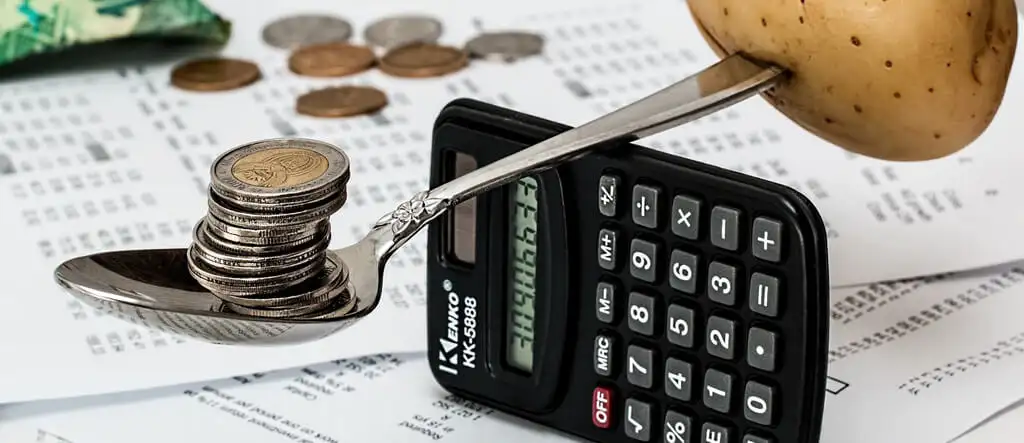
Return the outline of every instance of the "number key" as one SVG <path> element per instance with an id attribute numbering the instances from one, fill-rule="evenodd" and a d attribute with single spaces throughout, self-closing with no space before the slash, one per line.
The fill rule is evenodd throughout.
<path id="1" fill-rule="evenodd" d="M 650 336 L 654 334 L 654 316 L 656 302 L 654 298 L 640 293 L 632 292 L 629 297 L 628 316 L 628 325 L 629 329 L 637 333 Z"/>
<path id="2" fill-rule="evenodd" d="M 708 295 L 711 300 L 719 303 L 731 306 L 735 303 L 736 283 L 736 276 L 737 272 L 735 267 L 718 262 L 712 262 L 709 267 L 708 291 Z"/>
<path id="3" fill-rule="evenodd" d="M 730 320 L 715 316 L 708 318 L 707 329 L 707 335 L 706 346 L 709 354 L 724 359 L 729 360 L 733 359 L 734 353 L 735 329 L 735 323 Z"/>
<path id="4" fill-rule="evenodd" d="M 693 327 L 695 319 L 695 314 L 693 310 L 676 304 L 671 304 L 667 311 L 668 339 L 671 343 L 681 347 L 688 348 L 693 347 L 694 341 L 694 337 Z"/>
<path id="5" fill-rule="evenodd" d="M 658 248 L 656 244 L 640 239 L 635 239 L 631 241 L 630 256 L 630 272 L 632 276 L 640 280 L 651 283 L 654 282 L 657 276 L 657 263 L 656 259 L 658 252 Z"/>
<path id="6" fill-rule="evenodd" d="M 633 345 L 629 345 L 627 352 L 627 380 L 633 385 L 644 388 L 649 388 L 653 386 L 653 368 L 654 356 L 652 350 Z"/>
<path id="7" fill-rule="evenodd" d="M 670 358 L 666 360 L 665 373 L 665 391 L 667 395 L 678 400 L 686 402 L 691 400 L 692 392 L 692 364 L 675 358 Z"/>

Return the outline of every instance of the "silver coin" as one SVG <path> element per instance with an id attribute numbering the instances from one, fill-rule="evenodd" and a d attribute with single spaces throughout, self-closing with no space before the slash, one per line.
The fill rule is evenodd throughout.
<path id="1" fill-rule="evenodd" d="M 243 297 L 251 297 L 272 294 L 279 292 L 299 284 L 320 273 L 326 260 L 326 251 L 322 252 L 313 259 L 299 267 L 278 273 L 267 273 L 254 276 L 244 276 L 225 274 L 209 268 L 200 256 L 194 244 L 189 247 L 187 255 L 189 273 L 200 284 L 215 294 L 226 294 Z"/>
<path id="2" fill-rule="evenodd" d="M 208 214 L 213 216 L 233 226 L 258 230 L 286 226 L 304 225 L 328 218 L 344 206 L 345 200 L 338 195 L 333 195 L 316 202 L 311 202 L 310 206 L 298 208 L 292 212 L 276 213 L 255 213 L 242 211 L 229 207 L 230 203 L 223 200 L 215 195 L 211 195 L 208 199 Z"/>
<path id="3" fill-rule="evenodd" d="M 340 17 L 322 14 L 301 14 L 284 17 L 265 25 L 262 31 L 262 38 L 268 45 L 282 49 L 294 49 L 299 47 L 313 44 L 348 41 L 351 37 L 353 29 L 348 21 Z"/>
<path id="4" fill-rule="evenodd" d="M 303 206 L 307 205 L 311 202 L 334 196 L 338 198 L 347 199 L 346 182 L 338 181 L 328 187 L 305 193 L 278 199 L 272 202 L 240 199 L 230 191 L 226 192 L 211 185 L 208 189 L 209 195 L 215 195 L 225 200 L 229 200 L 231 204 L 242 210 L 258 213 L 277 213 L 294 211 Z"/>
<path id="5" fill-rule="evenodd" d="M 271 318 L 292 318 L 315 319 L 324 315 L 350 311 L 355 305 L 355 298 L 348 291 L 346 287 L 342 286 L 333 290 L 339 293 L 339 297 L 331 297 L 320 303 L 306 303 L 267 308 L 253 307 L 228 303 L 224 304 L 224 309 L 243 314 Z"/>
<path id="6" fill-rule="evenodd" d="M 204 240 L 216 249 L 235 255 L 266 255 L 279 254 L 296 248 L 311 241 L 325 231 L 330 231 L 330 225 L 325 221 L 320 222 L 315 230 L 301 233 L 297 239 L 287 239 L 264 245 L 253 245 L 231 240 L 231 235 L 214 229 L 206 222 L 207 217 L 196 224 L 196 228 L 202 231 L 204 235 Z"/>
<path id="7" fill-rule="evenodd" d="M 368 44 L 385 49 L 389 49 L 411 43 L 419 42 L 424 43 L 436 43 L 439 39 L 443 32 L 443 25 L 438 19 L 423 15 L 396 15 L 379 19 L 367 27 L 364 32 L 364 38 Z"/>
<path id="8" fill-rule="evenodd" d="M 217 190 L 216 195 L 222 195 L 233 201 L 272 205 L 285 202 L 308 201 L 309 195 L 321 195 L 348 182 L 350 175 L 348 157 L 337 147 L 321 141 L 302 139 L 270 139 L 242 145 L 226 152 L 214 160 L 211 170 L 211 186 Z"/>
<path id="9" fill-rule="evenodd" d="M 303 238 L 313 235 L 316 230 L 321 229 L 326 220 L 319 220 L 299 225 L 292 225 L 257 229 L 235 226 L 211 214 L 207 214 L 205 219 L 214 234 L 226 240 L 240 244 L 256 246 L 275 245 L 297 241 Z"/>
<path id="10" fill-rule="evenodd" d="M 505 31 L 503 32 L 489 32 L 480 34 L 466 43 L 466 51 L 473 57 L 499 60 L 509 62 L 536 55 L 543 51 L 544 39 L 540 34 L 518 31 Z"/>
<path id="11" fill-rule="evenodd" d="M 273 295 L 262 297 L 236 297 L 228 295 L 221 296 L 222 300 L 233 304 L 251 308 L 274 308 L 301 305 L 317 305 L 322 306 L 331 302 L 342 294 L 334 288 L 347 282 L 348 276 L 348 270 L 335 253 L 329 253 L 323 269 L 319 275 L 289 289 Z"/>
<path id="12" fill-rule="evenodd" d="M 218 249 L 209 241 L 210 235 L 202 229 L 196 229 L 193 233 L 193 244 L 196 249 L 197 257 L 204 261 L 206 265 L 212 269 L 228 275 L 261 275 L 284 272 L 302 265 L 306 262 L 312 260 L 329 246 L 331 239 L 330 231 L 303 244 L 299 244 L 292 248 L 278 253 L 253 255 L 248 254 L 240 255 Z"/>

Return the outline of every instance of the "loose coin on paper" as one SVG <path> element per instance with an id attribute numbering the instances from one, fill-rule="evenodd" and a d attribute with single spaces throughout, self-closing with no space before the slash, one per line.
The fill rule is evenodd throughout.
<path id="1" fill-rule="evenodd" d="M 415 42 L 428 43 L 433 43 L 438 41 L 443 32 L 443 25 L 439 20 L 432 17 L 421 15 L 401 15 L 382 18 L 368 26 L 364 32 L 364 39 L 370 44 L 385 49 L 385 50 Z"/>
<path id="2" fill-rule="evenodd" d="M 172 85 L 181 89 L 193 91 L 224 91 L 244 87 L 258 80 L 261 76 L 260 70 L 256 64 L 245 60 L 225 58 L 202 58 L 188 61 L 177 66 L 172 70 L 170 80 Z"/>
<path id="3" fill-rule="evenodd" d="M 466 51 L 473 57 L 488 59 L 494 59 L 509 62 L 540 54 L 544 46 L 544 39 L 540 34 L 518 31 L 504 31 L 502 32 L 488 32 L 480 34 L 470 40 L 466 45 Z"/>
<path id="4" fill-rule="evenodd" d="M 321 14 L 299 14 L 278 19 L 266 25 L 262 31 L 262 37 L 265 43 L 271 46 L 282 49 L 293 49 L 307 45 L 336 42 L 347 42 L 352 36 L 352 25 L 346 20 L 336 16 Z"/>
<path id="5" fill-rule="evenodd" d="M 343 43 L 324 43 L 306 46 L 299 48 L 290 56 L 288 61 L 289 69 L 296 74 L 317 77 L 337 77 L 349 75 L 365 71 L 373 66 L 377 58 L 373 50 L 367 47 Z"/>
<path id="6" fill-rule="evenodd" d="M 323 88 L 311 91 L 300 96 L 296 102 L 296 111 L 301 114 L 319 117 L 345 117 L 373 113 L 385 107 L 388 103 L 388 99 L 385 93 L 377 88 L 362 86 L 337 86 Z"/>
<path id="7" fill-rule="evenodd" d="M 391 49 L 380 60 L 379 69 L 387 74 L 399 77 L 419 78 L 441 76 L 461 70 L 468 65 L 468 56 L 464 51 L 453 47 L 429 43 L 412 43 Z"/>

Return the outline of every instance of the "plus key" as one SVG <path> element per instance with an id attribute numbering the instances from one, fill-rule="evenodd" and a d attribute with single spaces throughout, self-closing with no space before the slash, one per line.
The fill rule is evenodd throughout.
<path id="1" fill-rule="evenodd" d="M 765 217 L 758 217 L 753 221 L 752 250 L 754 256 L 760 259 L 773 262 L 777 262 L 781 260 L 782 223 Z"/>

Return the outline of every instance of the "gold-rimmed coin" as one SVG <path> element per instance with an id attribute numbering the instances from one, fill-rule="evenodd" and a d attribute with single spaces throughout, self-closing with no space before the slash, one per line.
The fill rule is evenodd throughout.
<path id="1" fill-rule="evenodd" d="M 364 86 L 334 86 L 311 91 L 300 96 L 296 102 L 296 111 L 301 114 L 319 117 L 341 117 L 372 113 L 385 107 L 388 103 L 387 95 L 382 91 L 376 88 Z"/>
<path id="2" fill-rule="evenodd" d="M 332 42 L 301 47 L 292 53 L 288 61 L 289 69 L 296 74 L 317 77 L 339 77 L 362 72 L 372 67 L 376 61 L 376 54 L 368 47 L 338 42 Z"/>
<path id="3" fill-rule="evenodd" d="M 463 69 L 468 63 L 468 57 L 465 51 L 454 47 L 431 43 L 418 42 L 397 47 L 388 51 L 379 61 L 379 70 L 393 76 L 418 78 L 442 76 Z"/>
<path id="4" fill-rule="evenodd" d="M 261 76 L 260 70 L 256 64 L 245 60 L 213 57 L 192 60 L 176 66 L 171 73 L 171 84 L 181 89 L 200 92 L 223 91 L 244 87 L 258 80 Z"/>

